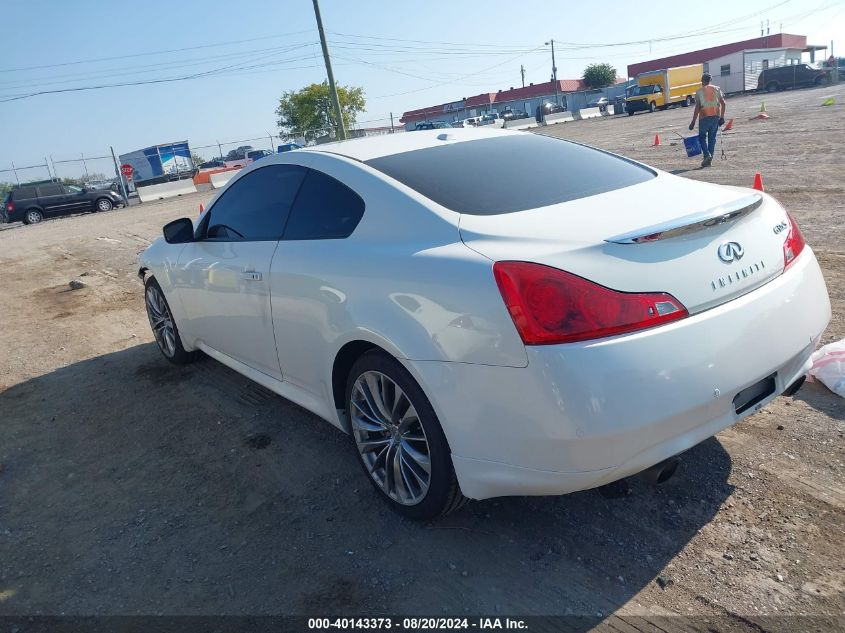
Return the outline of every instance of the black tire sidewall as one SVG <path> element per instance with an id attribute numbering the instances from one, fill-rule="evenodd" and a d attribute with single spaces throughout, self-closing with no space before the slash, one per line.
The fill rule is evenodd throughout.
<path id="1" fill-rule="evenodd" d="M 43 212 L 39 209 L 27 209 L 24 214 L 24 220 L 25 224 L 36 224 L 41 222 L 44 220 L 44 216 Z M 28 217 L 30 213 L 36 213 L 39 215 L 39 219 L 35 221 L 30 221 Z"/>
<path id="2" fill-rule="evenodd" d="M 168 357 L 161 348 L 157 340 L 155 339 L 155 344 L 164 358 L 177 365 L 183 365 L 192 361 L 195 356 L 193 352 L 189 352 L 185 350 L 182 344 L 178 326 L 168 301 L 161 287 L 154 277 L 149 277 L 145 283 L 145 310 L 147 310 L 146 303 L 146 293 L 148 288 L 152 286 L 157 289 L 165 303 L 173 324 L 175 343 L 175 351 L 173 357 Z"/>
<path id="3" fill-rule="evenodd" d="M 95 212 L 104 212 L 112 210 L 114 208 L 114 204 L 110 200 L 106 198 L 100 198 L 95 201 Z M 105 201 L 109 204 L 109 209 L 100 209 L 100 203 Z"/>
<path id="4" fill-rule="evenodd" d="M 408 371 L 396 359 L 381 351 L 366 352 L 355 362 L 347 379 L 345 395 L 345 403 L 352 443 L 360 466 L 368 480 L 393 510 L 406 517 L 419 520 L 425 520 L 435 518 L 443 513 L 449 501 L 452 487 L 456 485 L 450 449 L 438 419 L 428 399 L 421 388 Z M 428 492 L 421 502 L 413 506 L 405 506 L 391 499 L 380 487 L 370 474 L 358 450 L 351 424 L 351 394 L 353 385 L 359 376 L 368 371 L 376 371 L 387 375 L 403 390 L 415 407 L 427 438 L 429 446 L 431 466 L 431 478 Z"/>

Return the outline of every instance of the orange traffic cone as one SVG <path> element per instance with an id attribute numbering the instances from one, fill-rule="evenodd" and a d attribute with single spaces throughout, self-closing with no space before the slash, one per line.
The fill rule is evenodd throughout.
<path id="1" fill-rule="evenodd" d="M 764 191 L 764 189 L 760 172 L 758 172 L 755 174 L 753 187 L 755 190 Z"/>
<path id="2" fill-rule="evenodd" d="M 655 135 L 653 146 L 655 146 L 655 147 L 660 145 L 660 141 L 659 136 L 660 135 L 656 134 Z"/>
<path id="3" fill-rule="evenodd" d="M 728 131 L 732 129 L 734 120 L 732 117 L 732 119 L 728 120 L 727 124 L 724 126 L 723 131 Z"/>

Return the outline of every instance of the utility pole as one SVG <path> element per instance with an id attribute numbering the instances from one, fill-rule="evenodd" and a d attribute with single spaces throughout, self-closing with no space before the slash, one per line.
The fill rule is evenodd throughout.
<path id="1" fill-rule="evenodd" d="M 124 177 L 119 167 L 115 154 L 113 147 L 110 146 L 110 148 L 116 174 L 120 183 L 121 189 L 126 205 L 129 205 L 128 193 L 125 186 Z"/>
<path id="2" fill-rule="evenodd" d="M 217 143 L 219 152 L 219 157 L 222 162 L 224 159 L 223 153 L 222 152 L 222 148 L 218 139 Z"/>
<path id="3" fill-rule="evenodd" d="M 313 0 L 313 4 L 324 58 L 327 72 L 330 92 L 334 107 L 337 124 L 337 140 L 343 140 L 347 139 L 342 116 L 342 112 L 333 73 L 319 8 L 318 0 Z"/>
<path id="4" fill-rule="evenodd" d="M 554 40 L 552 39 L 545 45 L 551 45 L 552 61 L 552 80 L 554 84 L 554 89 L 555 101 L 556 105 L 559 105 L 558 90 L 557 72 L 555 60 L 554 44 Z"/>
<path id="5" fill-rule="evenodd" d="M 522 86 L 524 89 L 525 85 L 525 70 L 523 65 L 522 64 L 520 70 L 521 74 Z"/>
<path id="6" fill-rule="evenodd" d="M 390 128 L 390 132 L 391 134 L 394 133 L 394 121 L 393 114 L 391 111 L 390 116 L 391 125 Z"/>

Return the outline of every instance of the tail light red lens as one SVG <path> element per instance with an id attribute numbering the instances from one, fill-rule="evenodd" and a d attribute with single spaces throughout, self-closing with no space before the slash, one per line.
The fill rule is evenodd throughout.
<path id="1" fill-rule="evenodd" d="M 687 310 L 677 299 L 666 293 L 629 293 L 613 290 L 561 270 L 540 264 L 514 261 L 495 262 L 493 269 L 495 278 L 507 308 L 525 345 L 555 344 L 589 340 L 645 329 L 689 316 Z"/>
<path id="2" fill-rule="evenodd" d="M 14 211 L 14 203 L 10 201 L 6 203 L 6 210 L 7 212 L 11 212 Z"/>
<path id="3" fill-rule="evenodd" d="M 788 234 L 783 246 L 784 262 L 784 270 L 790 266 L 800 254 L 803 250 L 806 244 L 804 237 L 799 228 L 797 223 L 790 213 L 787 212 L 788 220 L 790 225 Z"/>

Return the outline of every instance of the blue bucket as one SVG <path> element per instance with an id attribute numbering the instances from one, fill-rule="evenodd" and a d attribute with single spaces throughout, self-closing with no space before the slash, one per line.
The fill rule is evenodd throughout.
<path id="1" fill-rule="evenodd" d="M 696 134 L 696 136 L 687 137 L 683 139 L 684 144 L 688 157 L 693 157 L 702 154 L 702 149 L 700 143 L 699 138 Z"/>

